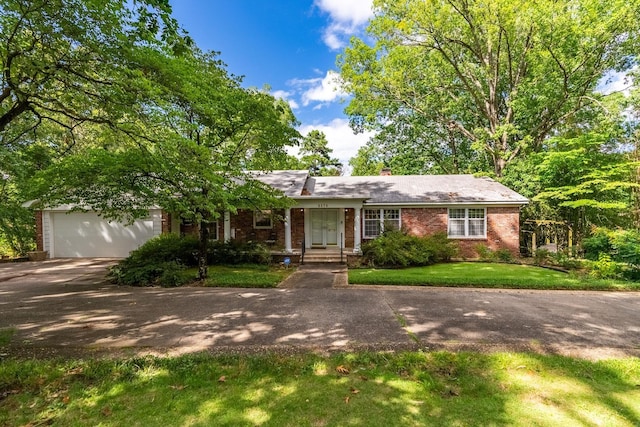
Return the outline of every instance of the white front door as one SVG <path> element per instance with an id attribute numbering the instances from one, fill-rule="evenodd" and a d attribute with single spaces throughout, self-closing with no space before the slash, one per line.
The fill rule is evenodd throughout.
<path id="1" fill-rule="evenodd" d="M 338 245 L 338 209 L 311 209 L 311 226 L 312 246 L 320 246 L 325 247 L 329 245 Z"/>

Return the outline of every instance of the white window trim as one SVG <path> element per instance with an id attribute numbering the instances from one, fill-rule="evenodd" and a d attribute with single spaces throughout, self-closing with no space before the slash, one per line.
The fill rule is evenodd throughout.
<path id="1" fill-rule="evenodd" d="M 253 214 L 253 228 L 256 229 L 273 229 L 273 222 L 272 211 L 270 210 L 266 210 L 264 211 L 254 211 Z M 268 213 L 267 218 L 268 216 L 270 224 L 267 226 L 260 225 L 256 225 L 257 223 L 257 216 L 259 213 L 262 214 L 266 213 L 267 211 Z"/>
<path id="2" fill-rule="evenodd" d="M 218 220 L 214 221 L 209 223 L 210 227 L 215 229 L 215 233 L 216 233 L 215 239 L 213 238 L 211 238 L 211 230 L 209 233 L 209 240 L 216 241 L 220 240 L 219 225 L 219 224 Z"/>
<path id="3" fill-rule="evenodd" d="M 447 232 L 448 238 L 453 239 L 486 239 L 487 233 L 487 207 L 456 207 L 454 208 L 448 208 L 447 213 Z M 469 218 L 469 209 L 482 209 L 484 212 L 483 225 L 484 223 L 483 231 L 483 235 L 469 235 L 469 221 L 477 218 Z M 454 209 L 457 210 L 464 210 L 465 214 L 464 218 L 453 218 L 459 220 L 464 220 L 464 236 L 454 235 L 450 235 L 450 222 L 452 218 L 450 217 L 450 211 Z"/>
<path id="4" fill-rule="evenodd" d="M 384 213 L 385 211 L 396 210 L 398 211 L 398 220 L 399 230 L 402 226 L 402 209 L 397 207 L 386 207 L 384 208 L 363 208 L 362 217 L 362 238 L 367 239 L 374 239 L 380 236 L 384 231 L 384 224 L 385 220 Z M 366 210 L 378 211 L 379 212 L 380 234 L 376 235 L 370 235 L 366 234 L 366 225 L 367 221 L 373 221 L 372 219 L 366 220 Z"/>

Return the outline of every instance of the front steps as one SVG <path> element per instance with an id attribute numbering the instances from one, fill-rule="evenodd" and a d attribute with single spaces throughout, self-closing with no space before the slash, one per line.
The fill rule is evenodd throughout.
<path id="1" fill-rule="evenodd" d="M 322 249 L 317 249 L 309 249 L 305 251 L 303 262 L 305 264 L 337 264 L 341 263 L 340 253 L 339 249 L 332 248 Z M 342 262 L 346 264 L 346 258 L 347 251 L 346 248 L 343 252 Z"/>

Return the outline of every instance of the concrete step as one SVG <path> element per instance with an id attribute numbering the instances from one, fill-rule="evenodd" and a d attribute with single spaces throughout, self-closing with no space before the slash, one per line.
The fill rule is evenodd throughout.
<path id="1" fill-rule="evenodd" d="M 305 254 L 304 259 L 304 264 L 315 263 L 320 263 L 324 264 L 333 263 L 341 263 L 340 255 L 332 254 Z M 346 261 L 346 255 L 342 260 Z"/>

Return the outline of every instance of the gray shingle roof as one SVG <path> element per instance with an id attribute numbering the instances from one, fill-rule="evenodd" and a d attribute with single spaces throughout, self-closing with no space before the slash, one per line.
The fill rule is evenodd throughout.
<path id="1" fill-rule="evenodd" d="M 254 171 L 251 172 L 256 179 L 281 191 L 288 197 L 295 197 L 301 195 L 308 175 L 308 171 L 302 170 L 274 170 L 276 171 L 264 172 L 266 173 Z"/>
<path id="2" fill-rule="evenodd" d="M 367 204 L 414 204 L 484 203 L 527 204 L 528 200 L 523 196 L 503 185 L 489 178 L 470 175 L 408 175 L 402 176 L 310 177 L 307 181 L 305 188 L 312 197 L 338 198 L 364 196 Z M 295 197 L 302 200 L 304 197 Z"/>
<path id="3" fill-rule="evenodd" d="M 529 201 L 523 196 L 503 185 L 489 178 L 470 175 L 421 175 L 310 177 L 305 170 L 277 170 L 265 173 L 252 172 L 257 179 L 280 190 L 287 196 L 298 200 L 311 199 L 364 199 L 366 204 L 440 204 L 463 203 L 472 204 L 525 204 Z"/>

